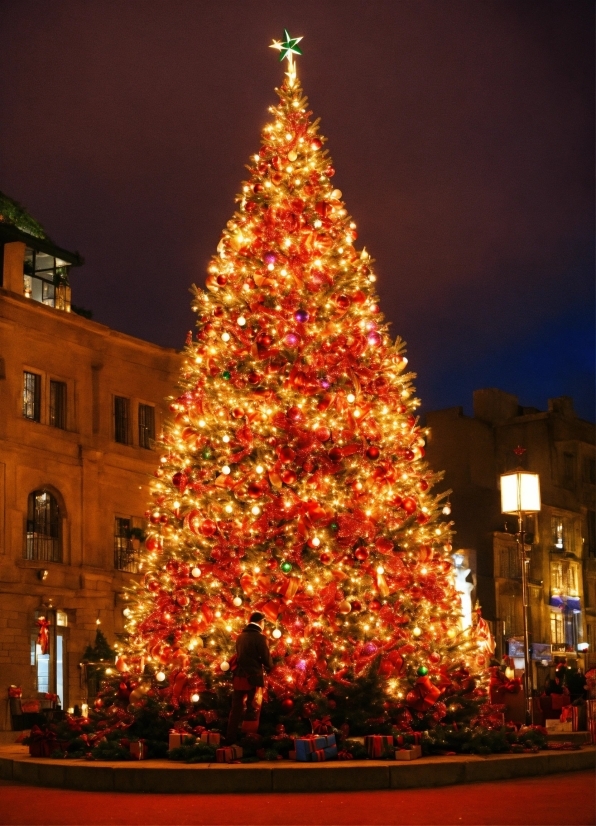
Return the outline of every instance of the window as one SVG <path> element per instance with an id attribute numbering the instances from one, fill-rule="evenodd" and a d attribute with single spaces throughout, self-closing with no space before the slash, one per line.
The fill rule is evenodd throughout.
<path id="1" fill-rule="evenodd" d="M 139 572 L 140 547 L 144 537 L 143 520 L 135 517 L 129 518 L 115 517 L 114 534 L 114 566 L 118 570 L 134 573 Z"/>
<path id="2" fill-rule="evenodd" d="M 69 263 L 44 252 L 37 251 L 31 248 L 25 248 L 23 292 L 25 297 L 44 304 L 44 305 L 70 311 L 71 292 L 68 279 Z"/>
<path id="3" fill-rule="evenodd" d="M 129 421 L 130 401 L 128 398 L 116 396 L 114 399 L 114 437 L 115 441 L 121 444 L 130 444 L 129 429 Z"/>
<path id="4" fill-rule="evenodd" d="M 566 452 L 563 455 L 563 483 L 567 485 L 573 484 L 575 477 L 575 469 L 574 454 Z"/>
<path id="5" fill-rule="evenodd" d="M 588 510 L 586 516 L 586 528 L 587 528 L 585 540 L 586 553 L 590 556 L 596 556 L 596 511 Z"/>
<path id="6" fill-rule="evenodd" d="M 28 498 L 28 503 L 26 533 L 26 558 L 32 560 L 38 560 L 56 562 L 62 562 L 61 531 L 60 513 L 57 501 L 49 491 L 39 490 L 31 493 Z"/>
<path id="7" fill-rule="evenodd" d="M 551 529 L 553 550 L 557 552 L 574 552 L 573 533 L 573 520 L 563 516 L 553 515 L 551 518 Z"/>
<path id="8" fill-rule="evenodd" d="M 551 562 L 551 590 L 555 590 L 563 594 L 568 595 L 576 596 L 578 592 L 578 565 L 565 561 Z"/>
<path id="9" fill-rule="evenodd" d="M 551 611 L 550 615 L 551 631 L 551 644 L 560 644 L 565 643 L 564 615 L 559 611 Z"/>
<path id="10" fill-rule="evenodd" d="M 61 429 L 66 429 L 66 390 L 67 392 L 66 383 L 58 381 L 50 380 L 50 409 L 49 424 L 54 427 Z"/>
<path id="11" fill-rule="evenodd" d="M 25 371 L 23 375 L 24 376 L 23 389 L 23 416 L 33 421 L 40 422 L 41 398 L 41 375 Z"/>
<path id="12" fill-rule="evenodd" d="M 151 449 L 151 443 L 155 438 L 155 411 L 153 406 L 140 403 L 138 410 L 138 420 L 139 442 L 139 446 L 146 449 Z"/>
<path id="13" fill-rule="evenodd" d="M 589 457 L 583 457 L 583 472 L 582 474 L 583 482 L 591 484 L 596 484 L 596 459 Z"/>

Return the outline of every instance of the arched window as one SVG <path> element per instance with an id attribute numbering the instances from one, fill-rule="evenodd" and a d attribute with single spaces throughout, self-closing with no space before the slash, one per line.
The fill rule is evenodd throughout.
<path id="1" fill-rule="evenodd" d="M 61 522 L 60 511 L 56 498 L 47 490 L 38 490 L 29 494 L 28 501 L 26 539 L 26 559 L 57 562 L 62 562 Z"/>

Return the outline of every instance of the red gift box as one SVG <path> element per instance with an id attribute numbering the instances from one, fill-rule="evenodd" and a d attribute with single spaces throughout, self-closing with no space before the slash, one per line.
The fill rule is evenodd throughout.
<path id="1" fill-rule="evenodd" d="M 184 742 L 187 738 L 191 737 L 190 733 L 173 730 L 169 732 L 169 741 L 168 748 L 171 749 L 179 747 L 185 744 Z"/>
<path id="2" fill-rule="evenodd" d="M 205 730 L 200 735 L 201 742 L 211 745 L 216 746 L 220 746 L 221 735 L 217 732 Z"/>
<path id="3" fill-rule="evenodd" d="M 365 737 L 365 744 L 369 757 L 375 759 L 379 759 L 386 750 L 394 748 L 394 737 L 391 735 L 369 735 Z"/>
<path id="4" fill-rule="evenodd" d="M 58 747 L 56 735 L 53 731 L 39 728 L 38 726 L 33 726 L 30 733 L 29 751 L 31 756 L 36 757 L 50 757 L 51 753 Z"/>
<path id="5" fill-rule="evenodd" d="M 572 722 L 572 731 L 577 733 L 579 726 L 578 727 L 579 719 L 579 710 L 577 706 L 568 705 L 563 708 L 561 712 L 560 719 L 561 722 Z"/>
<path id="6" fill-rule="evenodd" d="M 148 747 L 146 741 L 142 740 L 130 742 L 129 749 L 132 757 L 137 760 L 144 760 L 148 758 Z"/>
<path id="7" fill-rule="evenodd" d="M 225 747 L 216 749 L 216 762 L 225 763 L 231 763 L 242 758 L 243 754 L 243 749 L 239 746 L 235 745 L 233 746 Z"/>
<path id="8" fill-rule="evenodd" d="M 22 697 L 22 689 L 15 685 L 11 685 L 8 689 L 8 697 L 12 699 L 17 699 Z"/>
<path id="9" fill-rule="evenodd" d="M 337 746 L 333 745 L 322 749 L 317 749 L 310 754 L 310 762 L 320 762 L 332 760 L 338 758 L 338 751 Z"/>

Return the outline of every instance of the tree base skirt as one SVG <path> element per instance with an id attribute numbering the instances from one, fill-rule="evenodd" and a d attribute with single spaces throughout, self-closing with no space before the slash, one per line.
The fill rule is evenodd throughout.
<path id="1" fill-rule="evenodd" d="M 351 761 L 314 764 L 285 761 L 250 764 L 180 764 L 165 760 L 152 760 L 129 763 L 88 762 L 83 760 L 59 760 L 31 758 L 25 746 L 0 746 L 0 778 L 32 785 L 91 791 L 149 792 L 158 793 L 217 793 L 347 791 L 418 788 L 511 779 L 590 769 L 594 766 L 596 755 L 595 746 L 587 746 L 577 751 L 545 751 L 533 754 L 477 756 L 444 756 L 426 757 L 410 762 L 376 761 Z"/>

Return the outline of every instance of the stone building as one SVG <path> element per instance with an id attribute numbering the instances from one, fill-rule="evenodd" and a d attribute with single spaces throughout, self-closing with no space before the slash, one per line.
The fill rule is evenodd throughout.
<path id="1" fill-rule="evenodd" d="M 111 642 L 124 627 L 119 593 L 138 569 L 137 550 L 143 535 L 144 515 L 149 502 L 148 477 L 155 471 L 157 458 L 151 443 L 161 426 L 166 397 L 175 390 L 181 356 L 176 352 L 118 332 L 72 311 L 69 270 L 82 264 L 81 257 L 53 245 L 37 223 L 11 200 L 0 195 L 0 547 L 0 691 L 0 730 L 12 726 L 5 692 L 10 683 L 21 687 L 25 699 L 47 692 L 58 694 L 64 708 L 86 699 L 79 662 L 85 647 L 93 641 L 99 623 Z M 45 656 L 36 642 L 42 615 L 49 620 L 50 652 Z"/>
<path id="2" fill-rule="evenodd" d="M 473 571 L 475 595 L 481 603 L 483 616 L 491 622 L 497 643 L 497 656 L 513 651 L 522 636 L 521 568 L 516 540 L 517 518 L 501 515 L 499 475 L 520 466 L 540 475 L 542 508 L 539 514 L 526 516 L 526 548 L 530 557 L 529 585 L 530 629 L 534 663 L 533 678 L 539 688 L 557 660 L 585 667 L 596 665 L 596 455 L 594 425 L 575 416 L 571 398 L 563 397 L 549 400 L 547 412 L 519 405 L 517 397 L 496 389 L 475 390 L 472 416 L 466 416 L 460 406 L 426 414 L 430 431 L 426 454 L 432 467 L 445 470 L 444 486 L 452 491 L 451 504 L 456 533 L 454 546 Z"/>

